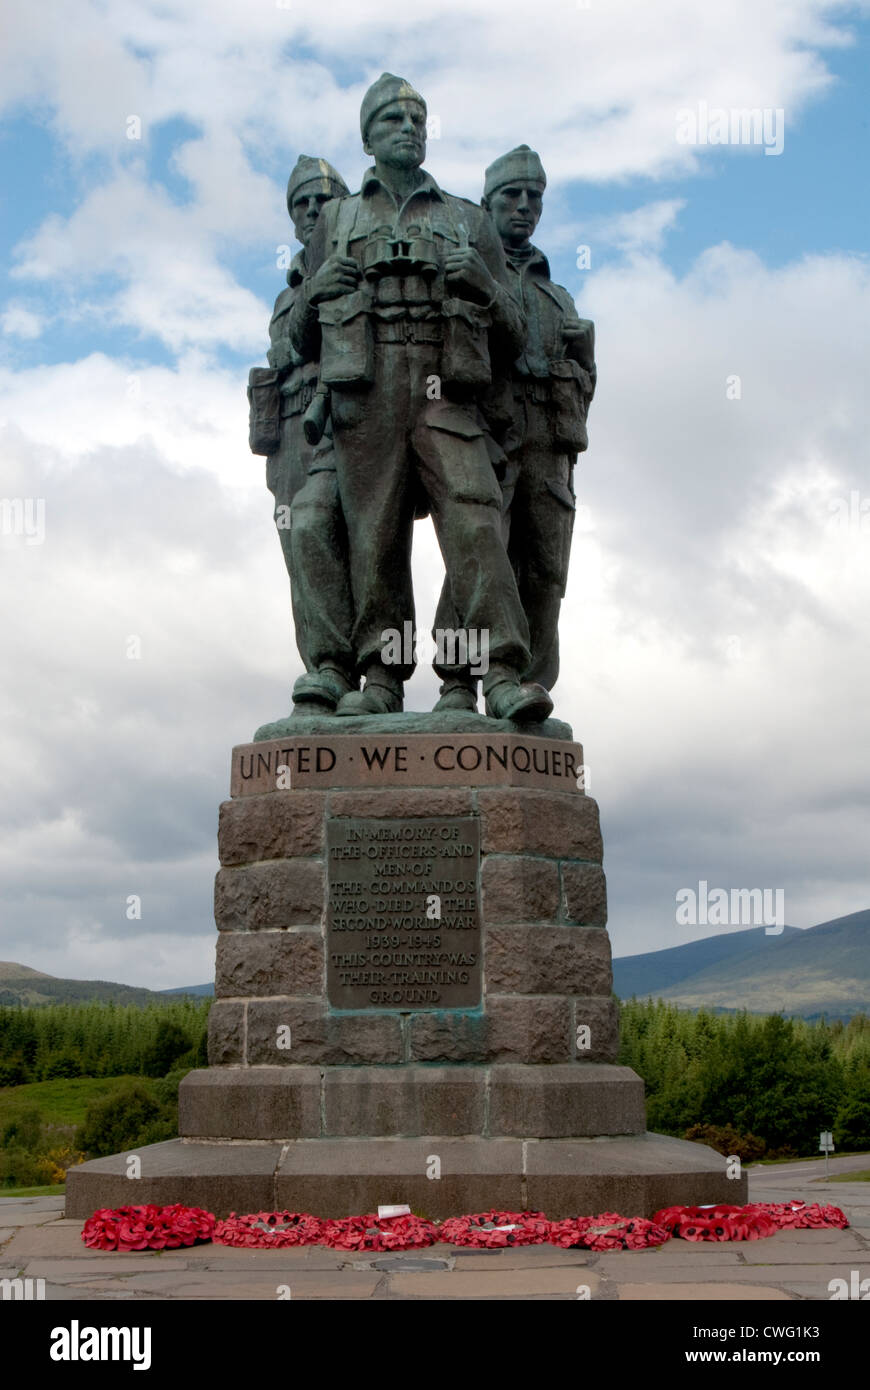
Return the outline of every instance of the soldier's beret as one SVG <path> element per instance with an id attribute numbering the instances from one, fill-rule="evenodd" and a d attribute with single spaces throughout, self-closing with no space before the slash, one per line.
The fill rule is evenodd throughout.
<path id="1" fill-rule="evenodd" d="M 529 183 L 538 183 L 542 192 L 546 185 L 546 175 L 539 155 L 526 144 L 522 144 L 495 160 L 485 170 L 484 196 L 489 197 L 492 192 L 505 185 L 516 182 Z"/>
<path id="2" fill-rule="evenodd" d="M 349 190 L 341 176 L 329 162 L 324 159 L 301 154 L 290 175 L 287 187 L 287 204 L 289 211 L 292 207 L 293 200 L 301 187 L 311 184 L 317 186 L 316 190 L 327 194 L 331 197 L 348 196 Z"/>
<path id="3" fill-rule="evenodd" d="M 366 92 L 361 106 L 360 117 L 360 125 L 362 137 L 365 142 L 368 127 L 373 117 L 386 106 L 399 99 L 412 99 L 418 102 L 427 110 L 425 100 L 407 80 L 385 72 L 377 80 Z"/>

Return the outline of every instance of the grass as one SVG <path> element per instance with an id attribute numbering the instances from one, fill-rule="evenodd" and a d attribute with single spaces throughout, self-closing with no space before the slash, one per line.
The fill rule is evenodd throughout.
<path id="1" fill-rule="evenodd" d="M 870 1182 L 870 1169 L 866 1169 L 853 1172 L 833 1175 L 829 1178 L 829 1181 L 836 1182 L 848 1182 L 859 1181 Z"/>
<path id="2" fill-rule="evenodd" d="M 57 1185 L 26 1187 L 0 1187 L 0 1198 L 16 1197 L 17 1198 L 64 1195 L 65 1185 Z"/>
<path id="3" fill-rule="evenodd" d="M 13 1087 L 0 1088 L 0 1130 L 25 1106 L 38 1105 L 45 1123 L 51 1125 L 76 1126 L 83 1123 L 87 1106 L 95 1099 L 108 1094 L 132 1080 L 148 1085 L 150 1078 L 137 1077 L 66 1078 L 30 1083 Z"/>

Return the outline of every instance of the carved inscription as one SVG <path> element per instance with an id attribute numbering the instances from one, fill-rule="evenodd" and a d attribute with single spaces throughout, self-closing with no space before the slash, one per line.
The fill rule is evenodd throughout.
<path id="1" fill-rule="evenodd" d="M 586 790 L 579 776 L 584 764 L 582 745 L 563 740 L 520 735 L 438 734 L 407 734 L 402 741 L 335 734 L 321 737 L 305 735 L 239 745 L 232 752 L 231 796 L 235 797 L 306 788 L 413 786 L 529 786 L 577 794 Z"/>
<path id="2" fill-rule="evenodd" d="M 422 1010 L 479 1006 L 481 994 L 481 945 L 479 891 L 480 831 L 476 817 L 442 817 L 403 821 L 368 818 L 336 818 L 327 822 L 328 886 L 327 943 L 329 1004 L 336 1009 Z"/>

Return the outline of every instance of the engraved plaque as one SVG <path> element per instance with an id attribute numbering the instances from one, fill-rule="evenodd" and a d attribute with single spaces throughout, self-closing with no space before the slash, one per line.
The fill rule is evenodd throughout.
<path id="1" fill-rule="evenodd" d="M 481 944 L 479 890 L 480 832 L 476 817 L 440 817 L 428 819 L 335 818 L 327 821 L 328 885 L 327 942 L 327 985 L 329 1005 L 334 1008 L 400 1011 L 478 1007 L 481 1001 Z"/>

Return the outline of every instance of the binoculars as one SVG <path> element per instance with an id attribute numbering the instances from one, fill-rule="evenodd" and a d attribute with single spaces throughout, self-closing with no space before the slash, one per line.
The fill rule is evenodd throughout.
<path id="1" fill-rule="evenodd" d="M 373 280 L 386 276 L 398 276 L 419 275 L 429 279 L 434 278 L 438 270 L 435 239 L 415 226 L 410 226 L 403 238 L 395 238 L 386 228 L 375 233 L 367 240 L 363 253 L 363 274 L 368 279 Z"/>

